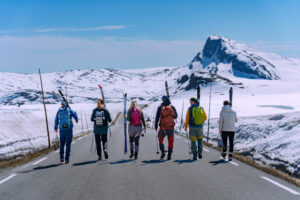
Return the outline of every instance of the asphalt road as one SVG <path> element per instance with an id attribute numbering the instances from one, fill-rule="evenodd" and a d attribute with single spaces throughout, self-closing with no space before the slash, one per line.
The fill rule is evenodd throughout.
<path id="1" fill-rule="evenodd" d="M 56 199 L 72 200 L 109 199 L 113 200 L 124 199 L 132 200 L 161 199 L 175 199 L 232 200 L 269 200 L 273 199 L 280 200 L 300 200 L 300 189 L 297 187 L 282 180 L 267 174 L 238 161 L 226 162 L 221 162 L 219 152 L 209 148 L 205 147 L 202 160 L 192 161 L 188 151 L 188 146 L 185 138 L 176 136 L 172 161 L 160 160 L 156 152 L 155 134 L 154 130 L 148 130 L 146 136 L 140 139 L 140 152 L 138 160 L 132 160 L 123 154 L 123 145 L 124 139 L 121 121 L 112 128 L 112 136 L 109 140 L 109 159 L 97 162 L 97 155 L 91 152 L 92 134 L 73 141 L 70 164 L 60 164 L 59 155 L 56 151 L 49 154 L 20 167 L 0 173 L 0 200 L 45 200 Z"/>

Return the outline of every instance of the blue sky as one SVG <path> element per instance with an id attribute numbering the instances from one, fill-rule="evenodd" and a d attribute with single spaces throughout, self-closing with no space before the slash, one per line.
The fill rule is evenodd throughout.
<path id="1" fill-rule="evenodd" d="M 300 1 L 284 0 L 259 0 L 193 1 L 189 0 L 181 1 L 144 1 L 140 0 L 124 1 L 81 1 L 75 0 L 65 1 L 54 0 L 48 1 L 18 0 L 0 0 L 0 71 L 28 73 L 35 72 L 39 67 L 44 71 L 58 71 L 74 69 L 86 69 L 103 67 L 118 68 L 122 69 L 167 66 L 181 66 L 187 64 L 201 48 L 206 38 L 213 34 L 223 35 L 252 46 L 260 50 L 277 53 L 286 56 L 300 57 Z"/>

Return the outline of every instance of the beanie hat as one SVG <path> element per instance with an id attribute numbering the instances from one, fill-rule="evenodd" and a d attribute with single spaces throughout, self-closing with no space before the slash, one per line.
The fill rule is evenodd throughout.
<path id="1" fill-rule="evenodd" d="M 63 100 L 62 102 L 61 100 L 61 103 L 62 105 L 67 106 L 67 102 Z"/>
<path id="2" fill-rule="evenodd" d="M 163 97 L 162 95 L 162 101 L 164 101 L 164 102 L 168 100 L 168 98 L 165 94 Z"/>
<path id="3" fill-rule="evenodd" d="M 190 101 L 192 101 L 196 103 L 198 103 L 198 100 L 197 99 L 193 97 L 194 98 L 190 98 Z"/>

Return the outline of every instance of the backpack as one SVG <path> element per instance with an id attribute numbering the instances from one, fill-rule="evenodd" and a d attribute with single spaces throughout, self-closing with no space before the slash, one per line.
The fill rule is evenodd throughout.
<path id="1" fill-rule="evenodd" d="M 174 111 L 171 105 L 167 105 L 169 106 L 163 106 L 161 110 L 160 119 L 160 127 L 163 129 L 173 129 L 175 125 L 174 116 Z"/>
<path id="2" fill-rule="evenodd" d="M 69 110 L 68 108 L 60 111 L 59 119 L 60 129 L 64 130 L 69 129 L 72 127 L 72 120 L 70 119 L 70 115 L 71 115 Z"/>
<path id="3" fill-rule="evenodd" d="M 95 115 L 95 125 L 98 126 L 104 126 L 105 114 L 103 110 L 96 110 Z"/>
<path id="4" fill-rule="evenodd" d="M 204 122 L 204 112 L 202 107 L 198 106 L 197 107 L 193 107 L 192 111 L 192 115 L 193 121 L 195 125 L 202 125 Z"/>
<path id="5" fill-rule="evenodd" d="M 141 112 L 140 110 L 136 108 L 132 108 L 130 111 L 130 120 L 131 118 L 130 124 L 134 126 L 140 126 L 141 124 Z"/>

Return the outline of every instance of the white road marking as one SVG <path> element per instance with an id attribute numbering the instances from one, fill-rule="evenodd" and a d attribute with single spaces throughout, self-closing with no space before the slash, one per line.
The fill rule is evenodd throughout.
<path id="1" fill-rule="evenodd" d="M 55 151 L 55 153 L 59 153 L 59 149 Z"/>
<path id="2" fill-rule="evenodd" d="M 184 141 L 187 143 L 190 141 L 186 140 Z"/>
<path id="3" fill-rule="evenodd" d="M 289 192 L 295 195 L 300 195 L 300 193 L 283 185 L 271 179 L 264 176 L 259 176 L 263 179 L 266 180 L 271 183 Z"/>
<path id="4" fill-rule="evenodd" d="M 178 139 L 180 139 L 180 137 L 178 136 L 174 136 Z"/>
<path id="5" fill-rule="evenodd" d="M 78 141 L 82 139 L 82 138 L 81 136 L 78 140 Z"/>
<path id="6" fill-rule="evenodd" d="M 204 151 L 208 152 L 211 151 L 205 148 L 203 148 Z"/>
<path id="7" fill-rule="evenodd" d="M 13 174 L 4 179 L 0 181 L 0 185 L 1 184 L 9 180 L 17 175 L 18 174 Z"/>
<path id="8" fill-rule="evenodd" d="M 232 161 L 229 161 L 230 164 L 237 166 L 239 166 L 239 164 Z"/>
<path id="9" fill-rule="evenodd" d="M 71 144 L 75 144 L 74 140 Z"/>
<path id="10" fill-rule="evenodd" d="M 43 157 L 45 158 L 42 158 L 39 160 L 33 163 L 32 165 L 36 165 L 43 161 L 47 159 L 47 157 Z"/>

